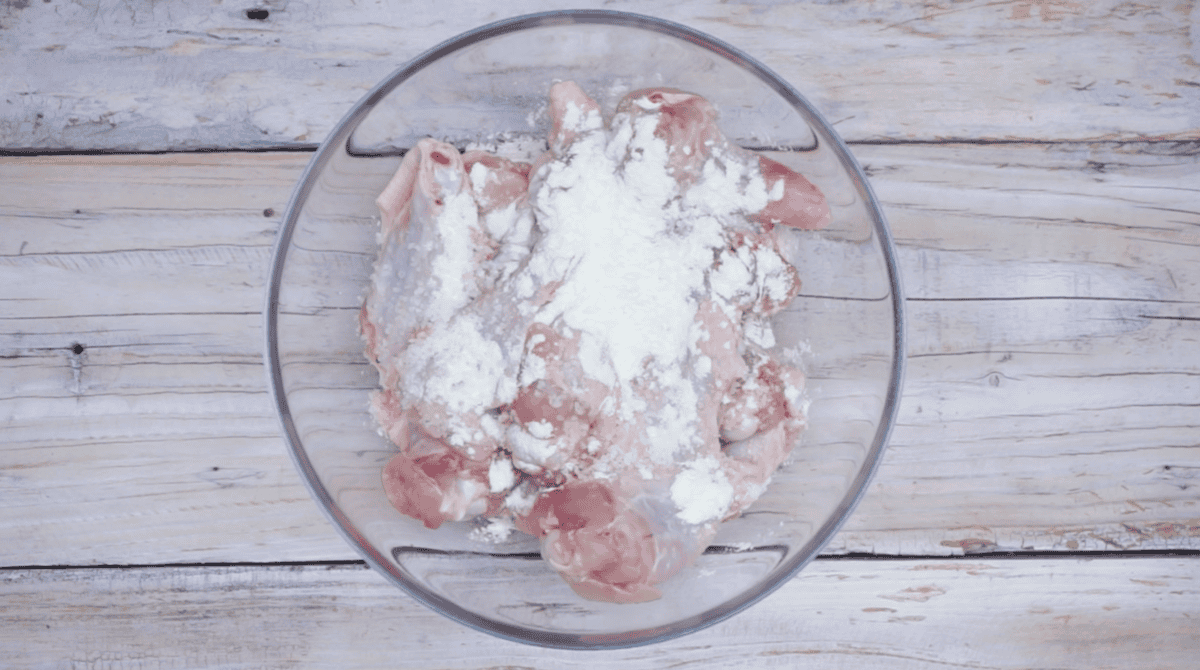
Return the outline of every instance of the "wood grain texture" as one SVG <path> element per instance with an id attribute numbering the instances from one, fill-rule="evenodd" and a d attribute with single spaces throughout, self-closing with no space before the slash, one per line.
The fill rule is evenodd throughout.
<path id="1" fill-rule="evenodd" d="M 4 163 L 0 272 L 5 286 L 0 343 L 4 440 L 0 496 L 5 502 L 6 563 L 47 565 L 346 557 L 353 556 L 313 504 L 287 456 L 266 387 L 261 355 L 261 315 L 271 247 L 286 200 L 308 154 L 231 156 L 180 155 L 17 160 Z"/>
<path id="2" fill-rule="evenodd" d="M 1200 314 L 1200 216 L 1195 205 L 1200 188 L 1195 145 L 1060 145 L 1014 146 L 857 146 L 891 221 L 908 293 L 910 364 L 898 428 L 869 494 L 826 552 L 943 555 L 986 551 L 1200 549 L 1200 516 L 1194 488 L 1200 469 L 1200 376 L 1194 365 Z M 0 285 L 6 286 L 0 310 L 0 535 L 15 539 L 0 546 L 0 566 L 356 559 L 319 513 L 286 456 L 262 371 L 260 315 L 273 237 L 281 210 L 308 155 L 270 153 L 0 158 Z"/>
<path id="3" fill-rule="evenodd" d="M 0 662 L 7 667 L 50 669 L 201 667 L 215 669 L 325 667 L 372 670 L 383 667 L 458 669 L 479 668 L 846 668 L 904 670 L 935 667 L 980 670 L 1189 668 L 1200 648 L 1200 626 L 1193 607 L 1200 594 L 1195 560 L 1178 558 L 1136 559 L 927 560 L 923 561 L 818 561 L 762 602 L 711 629 L 662 644 L 618 651 L 574 652 L 539 649 L 497 639 L 453 623 L 424 608 L 372 572 L 358 566 L 260 566 L 0 571 Z"/>
<path id="4" fill-rule="evenodd" d="M 1195 463 L 1200 450 L 1200 378 L 1194 365 L 1200 313 L 1200 255 L 1200 190 L 1194 146 L 1130 145 L 1106 147 L 1060 145 L 1043 147 L 912 147 L 904 151 L 859 147 L 855 152 L 868 168 L 896 235 L 909 299 L 909 369 L 899 423 L 870 495 L 828 550 L 924 553 L 939 544 L 945 551 L 1146 549 L 1175 543 L 1196 548 Z M 910 529 L 917 499 L 923 523 L 948 529 L 941 539 Z M 1048 523 L 1034 529 L 1026 522 L 1037 517 Z M 982 501 L 1005 499 L 994 507 Z"/>
<path id="5" fill-rule="evenodd" d="M 0 3 L 0 51 L 7 65 L 0 75 L 0 149 L 15 151 L 102 149 L 128 151 L 251 147 L 314 146 L 368 89 L 425 49 L 485 23 L 530 12 L 581 6 L 648 13 L 704 31 L 747 51 L 802 90 L 850 141 L 1200 139 L 1200 5 L 1193 2 L 1155 3 L 1049 0 L 940 0 L 882 5 L 875 3 L 673 0 L 667 2 L 524 0 L 497 5 L 456 0 L 434 3 L 339 0 L 271 0 L 261 3 L 169 0 L 149 4 L 104 0 L 89 3 L 20 0 Z M 267 10 L 261 21 L 247 16 L 248 9 Z"/>

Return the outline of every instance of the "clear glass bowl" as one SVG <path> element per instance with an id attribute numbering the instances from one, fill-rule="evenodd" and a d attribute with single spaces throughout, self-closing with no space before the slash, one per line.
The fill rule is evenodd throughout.
<path id="1" fill-rule="evenodd" d="M 843 523 L 868 485 L 896 415 L 903 365 L 903 302 L 894 250 L 884 218 L 861 169 L 829 124 L 792 86 L 736 48 L 677 24 L 633 14 L 587 10 L 529 15 L 485 26 L 439 45 L 394 73 L 353 107 L 315 154 L 293 194 L 275 249 L 265 316 L 269 381 L 294 460 L 319 505 L 367 562 L 413 597 L 456 621 L 507 639 L 564 648 L 614 648 L 662 641 L 719 622 L 766 596 L 810 561 Z M 716 105 L 724 135 L 745 147 L 762 151 L 805 175 L 827 195 L 833 215 L 833 225 L 821 232 L 804 232 L 790 252 L 804 282 L 800 296 L 773 323 L 780 346 L 804 347 L 811 403 L 808 430 L 763 497 L 743 516 L 724 524 L 714 544 L 693 565 L 664 584 L 662 599 L 633 606 L 594 602 L 579 598 L 539 557 L 537 541 L 518 533 L 502 544 L 483 544 L 468 539 L 469 523 L 448 523 L 435 531 L 393 510 L 385 497 L 379 476 L 394 447 L 378 435 L 366 408 L 378 377 L 364 357 L 357 317 L 376 253 L 378 217 L 374 199 L 396 170 L 405 149 L 428 135 L 460 146 L 509 134 L 546 137 L 546 96 L 552 82 L 573 79 L 600 102 L 606 115 L 629 90 L 663 85 L 698 93 Z"/>

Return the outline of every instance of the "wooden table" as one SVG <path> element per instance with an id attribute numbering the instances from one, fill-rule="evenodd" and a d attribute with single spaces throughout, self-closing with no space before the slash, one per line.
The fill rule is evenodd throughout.
<path id="1" fill-rule="evenodd" d="M 909 362 L 899 423 L 876 479 L 856 513 L 819 559 L 769 599 L 716 627 L 664 644 L 598 654 L 545 650 L 502 641 L 456 625 L 419 605 L 364 566 L 312 503 L 285 450 L 262 370 L 261 316 L 270 251 L 288 195 L 315 147 L 361 93 L 419 52 L 476 25 L 568 3 L 370 3 L 351 0 L 121 1 L 7 0 L 0 7 L 0 498 L 0 668 L 406 668 L 561 667 L 1141 668 L 1194 668 L 1200 649 L 1200 103 L 1200 2 L 926 0 L 890 3 L 777 2 L 765 0 L 575 3 L 656 14 L 737 44 L 794 83 L 833 121 L 871 177 L 895 233 L 908 297 Z"/>

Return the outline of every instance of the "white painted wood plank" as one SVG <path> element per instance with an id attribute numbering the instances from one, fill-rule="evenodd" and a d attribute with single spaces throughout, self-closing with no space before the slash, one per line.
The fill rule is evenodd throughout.
<path id="1" fill-rule="evenodd" d="M 1009 147 L 858 147 L 893 224 L 909 295 L 911 363 L 898 428 L 871 491 L 827 551 L 930 555 L 982 551 L 1200 548 L 1200 515 L 1193 486 L 1200 471 L 1200 376 L 1195 369 L 1200 272 L 1197 156 L 1187 147 L 1060 145 Z M 316 510 L 285 454 L 260 366 L 260 316 L 270 245 L 284 201 L 308 156 L 296 154 L 199 154 L 0 159 L 0 284 L 6 287 L 0 312 L 0 535 L 20 539 L 0 546 L 0 566 L 338 559 L 355 557 Z"/>
<path id="2" fill-rule="evenodd" d="M 2 535 L 11 538 L 3 563 L 40 565 L 337 558 L 355 557 L 312 502 L 287 455 L 267 391 L 261 356 L 261 315 L 271 247 L 288 196 L 308 154 L 261 154 L 226 156 L 178 155 L 22 160 L 3 163 L 0 269 L 6 287 L 0 309 L 0 424 L 4 425 L 0 493 L 5 508 Z"/>
<path id="3" fill-rule="evenodd" d="M 308 667 L 344 670 L 388 667 L 457 669 L 488 668 L 845 668 L 902 670 L 924 668 L 1084 670 L 1190 668 L 1200 647 L 1195 604 L 1200 595 L 1200 563 L 1192 558 L 872 561 L 818 561 L 765 600 L 725 622 L 680 639 L 646 647 L 600 652 L 546 650 L 500 640 L 451 622 L 420 605 L 370 571 L 356 566 L 261 566 L 112 569 L 24 570 L 0 572 L 0 665 L 27 668 L 195 668 L 226 669 Z"/>
<path id="4" fill-rule="evenodd" d="M 652 14 L 705 31 L 744 50 L 784 76 L 816 104 L 848 140 L 1023 139 L 1197 139 L 1200 135 L 1200 11 L 1195 3 L 933 0 L 917 3 L 860 3 L 673 0 L 669 2 L 525 0 L 499 5 L 458 0 L 433 3 L 365 3 L 354 0 L 269 0 L 255 4 L 166 0 L 148 5 L 111 0 L 83 3 L 25 0 L 0 4 L 0 50 L 7 65 L 0 74 L 0 148 L 150 150 L 318 144 L 353 103 L 388 74 L 433 45 L 488 22 L 530 12 L 573 7 L 614 9 Z M 265 21 L 246 17 L 252 7 L 268 11 Z"/>
<path id="5" fill-rule="evenodd" d="M 1146 549 L 1172 545 L 1196 547 L 1200 533 L 1195 496 L 1196 459 L 1200 448 L 1200 375 L 1195 368 L 1200 292 L 1200 182 L 1190 146 L 1179 156 L 1151 157 L 1165 147 L 1124 145 L 1108 151 L 1068 146 L 910 149 L 897 162 L 891 150 L 855 148 L 883 201 L 899 245 L 909 299 L 910 367 L 898 428 L 869 497 L 826 551 L 873 551 L 891 554 L 923 553 L 938 545 L 951 552 L 1039 549 Z M 936 539 L 923 529 L 903 530 L 919 507 L 923 525 L 947 529 Z M 1030 518 L 1047 522 L 1035 529 L 1026 524 Z M 1003 506 L 979 504 L 1003 498 Z"/>

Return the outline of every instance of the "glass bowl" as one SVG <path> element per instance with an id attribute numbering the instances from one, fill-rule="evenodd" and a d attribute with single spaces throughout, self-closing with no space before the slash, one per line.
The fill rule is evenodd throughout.
<path id="1" fill-rule="evenodd" d="M 769 594 L 808 563 L 844 522 L 868 485 L 895 419 L 903 369 L 903 299 L 889 230 L 863 172 L 830 125 L 792 86 L 738 49 L 681 25 L 628 13 L 587 10 L 528 15 L 487 25 L 447 41 L 400 68 L 355 105 L 314 155 L 293 194 L 275 248 L 265 315 L 268 378 L 292 455 L 313 496 L 344 536 L 375 569 L 427 606 L 463 624 L 514 641 L 559 648 L 615 648 L 666 640 L 719 622 Z M 607 116 L 628 91 L 663 85 L 699 94 L 717 106 L 721 130 L 731 141 L 765 154 L 805 175 L 827 195 L 834 221 L 822 232 L 805 231 L 788 252 L 803 281 L 800 295 L 772 322 L 779 346 L 802 348 L 810 404 L 807 431 L 766 492 L 746 514 L 724 524 L 711 547 L 691 566 L 662 585 L 663 597 L 640 605 L 585 601 L 540 560 L 537 541 L 519 533 L 496 545 L 469 539 L 470 523 L 448 523 L 434 531 L 391 508 L 379 478 L 395 447 L 378 434 L 368 412 L 368 396 L 379 380 L 364 356 L 357 318 L 376 256 L 379 221 L 374 199 L 395 172 L 406 149 L 427 135 L 464 148 L 470 143 L 547 135 L 546 99 L 552 83 L 570 78 L 598 100 Z"/>

